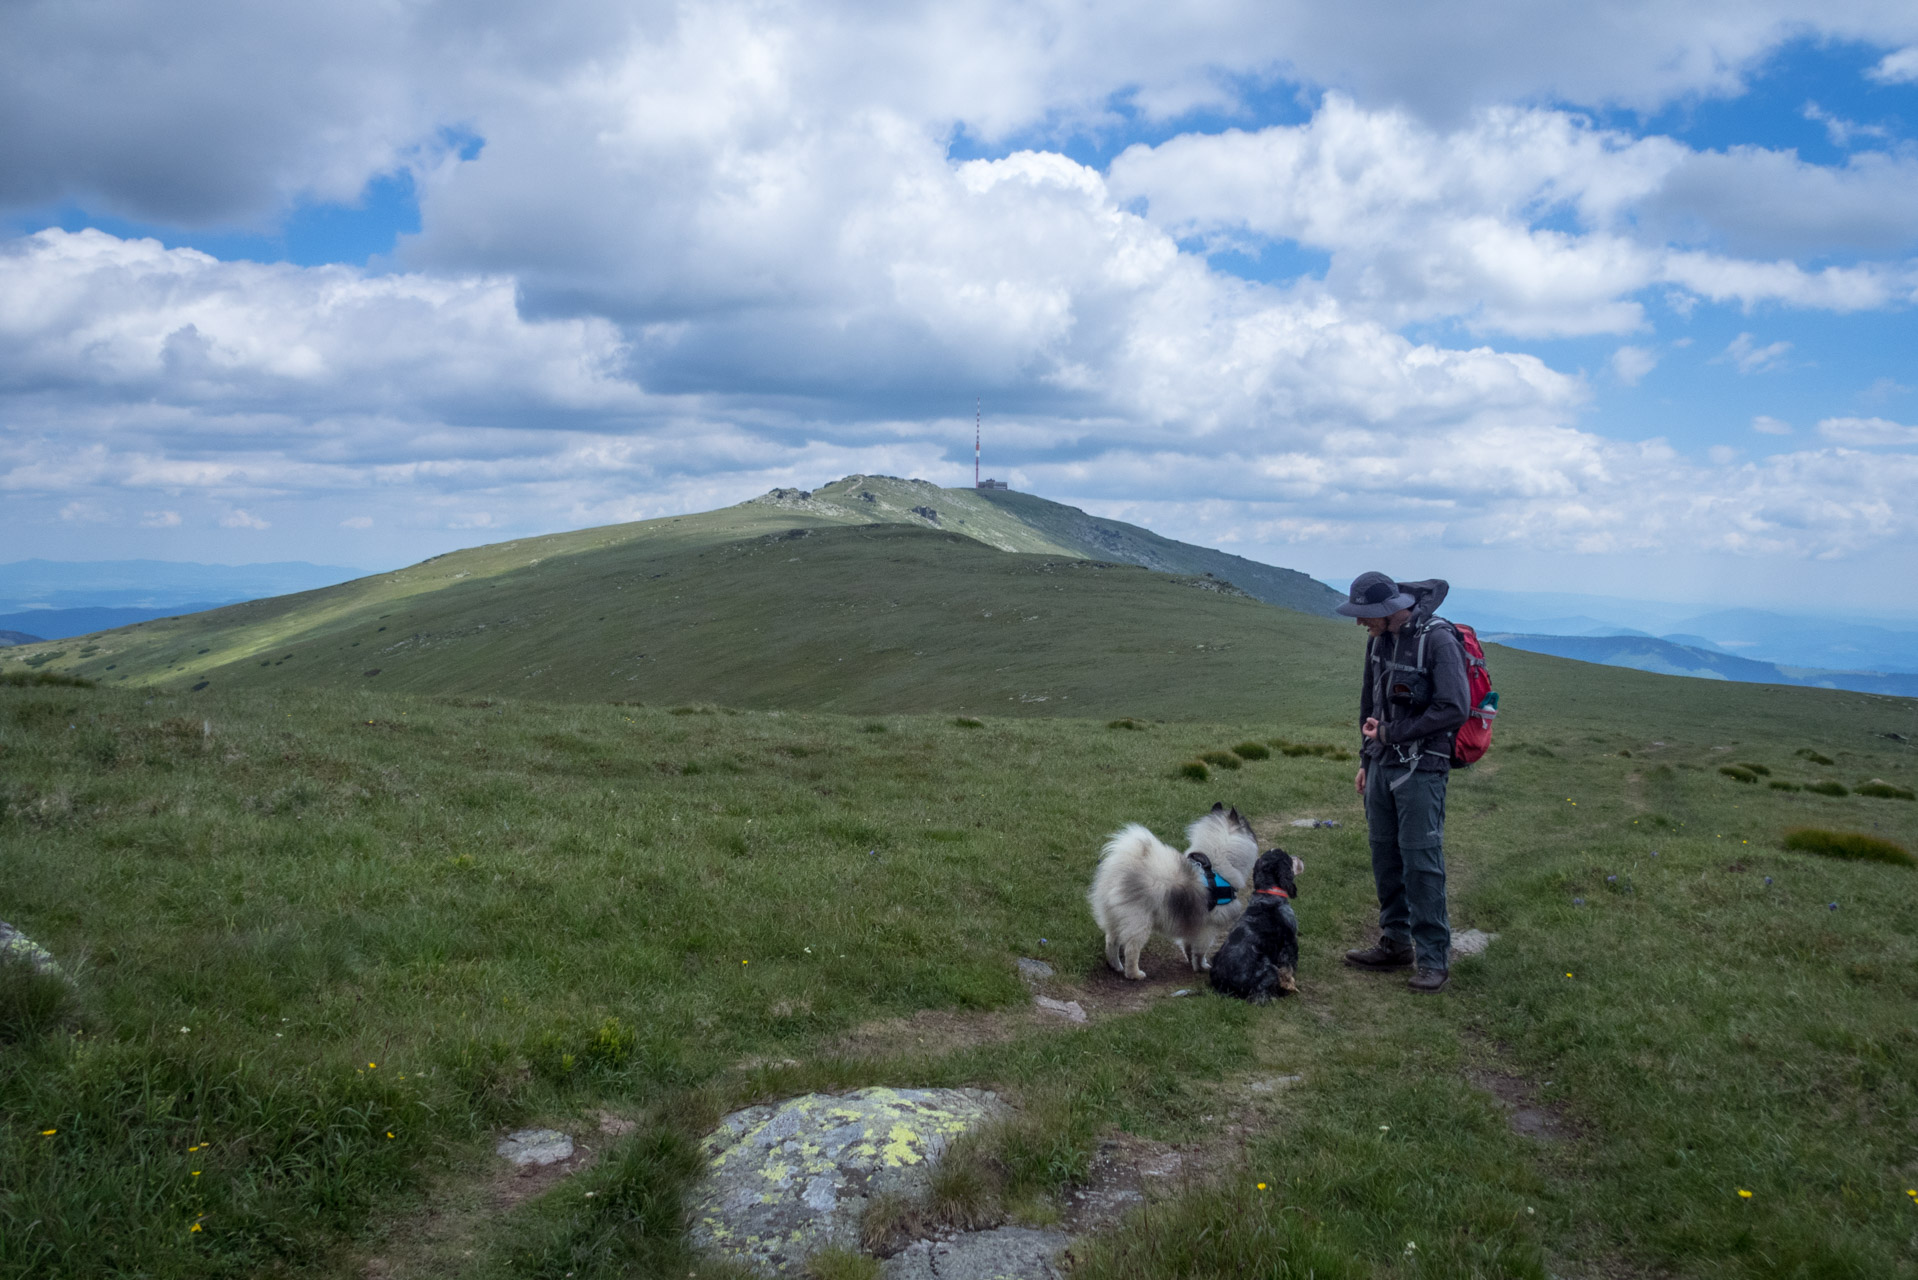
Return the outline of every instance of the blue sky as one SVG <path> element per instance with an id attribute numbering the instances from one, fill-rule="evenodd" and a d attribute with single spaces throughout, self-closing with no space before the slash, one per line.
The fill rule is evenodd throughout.
<path id="1" fill-rule="evenodd" d="M 870 12 L 840 5 L 564 6 L 563 19 L 369 3 L 294 15 L 194 2 L 164 21 L 33 3 L 0 15 L 0 273 L 0 533 L 25 556 L 397 563 L 480 541 L 707 507 L 859 470 L 968 481 L 972 400 L 985 400 L 991 470 L 1046 496 L 1327 577 L 1374 565 L 1477 584 L 1825 610 L 1851 607 L 1885 575 L 1913 577 L 1918 473 L 1918 17 L 1895 6 L 1461 4 L 1444 8 L 1217 5 L 1189 15 L 1144 5 L 952 4 Z"/>

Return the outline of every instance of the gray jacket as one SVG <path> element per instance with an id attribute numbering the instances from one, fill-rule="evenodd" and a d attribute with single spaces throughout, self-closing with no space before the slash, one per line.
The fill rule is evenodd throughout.
<path id="1" fill-rule="evenodd" d="M 1449 626 L 1433 625 L 1423 609 L 1400 630 L 1369 641 L 1360 701 L 1360 721 L 1377 714 L 1381 721 L 1379 741 L 1362 740 L 1361 755 L 1368 766 L 1383 759 L 1387 764 L 1409 764 L 1415 755 L 1418 770 L 1449 771 L 1452 735 L 1469 717 L 1469 686 L 1464 652 L 1458 637 Z M 1418 687 L 1420 674 L 1429 686 L 1429 701 L 1420 712 L 1391 700 L 1392 684 L 1409 682 L 1423 698 L 1428 690 Z M 1423 641 L 1423 664 L 1418 663 L 1421 637 Z"/>

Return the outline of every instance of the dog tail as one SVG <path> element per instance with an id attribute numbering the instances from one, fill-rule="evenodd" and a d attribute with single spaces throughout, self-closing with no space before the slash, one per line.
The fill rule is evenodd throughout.
<path id="1" fill-rule="evenodd" d="M 1106 841 L 1088 898 L 1096 921 L 1105 929 L 1117 919 L 1150 919 L 1161 928 L 1185 936 L 1204 920 L 1206 903 L 1196 868 L 1181 852 L 1159 840 L 1144 826 L 1134 823 L 1123 828 Z"/>
<path id="2" fill-rule="evenodd" d="M 1215 804 L 1214 809 L 1190 824 L 1186 831 L 1187 847 L 1206 854 L 1212 861 L 1217 872 L 1241 891 L 1250 883 L 1253 867 L 1259 853 L 1256 837 L 1248 821 L 1236 809 L 1224 810 Z"/>

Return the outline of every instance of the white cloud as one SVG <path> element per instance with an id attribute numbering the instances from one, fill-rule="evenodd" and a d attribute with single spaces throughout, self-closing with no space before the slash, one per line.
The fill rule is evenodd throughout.
<path id="1" fill-rule="evenodd" d="M 356 516 L 344 519 L 339 522 L 339 527 L 357 530 L 363 530 L 372 527 L 373 521 L 371 517 L 365 516 Z"/>
<path id="2" fill-rule="evenodd" d="M 1634 386 L 1655 368 L 1659 360 L 1658 353 L 1648 347 L 1627 345 L 1617 349 L 1611 358 L 1611 367 L 1618 380 L 1628 386 Z"/>
<path id="3" fill-rule="evenodd" d="M 111 520 L 111 516 L 97 503 L 84 500 L 73 500 L 62 505 L 59 510 L 59 518 L 63 521 L 78 523 L 101 524 Z"/>
<path id="4" fill-rule="evenodd" d="M 1017 3 L 575 5 L 562 23 L 531 11 L 349 3 L 297 14 L 188 3 L 160 11 L 21 4 L 0 13 L 0 116 L 40 122 L 0 138 L 0 203 L 66 202 L 181 226 L 271 220 L 292 199 L 354 199 L 368 176 L 404 166 L 419 189 L 423 225 L 380 271 L 229 263 L 147 241 L 50 231 L 0 247 L 0 492 L 52 529 L 62 504 L 272 512 L 274 539 L 358 525 L 372 496 L 383 532 L 483 526 L 510 532 L 687 510 L 861 469 L 960 480 L 961 406 L 983 393 L 1004 434 L 1047 443 L 1023 470 L 1050 493 L 1148 494 L 1159 504 L 1230 502 L 1278 529 L 1366 529 L 1362 498 L 1458 544 L 1631 549 L 1664 538 L 1820 555 L 1903 525 L 1835 505 L 1832 477 L 1903 465 L 1833 451 L 1697 468 L 1657 442 L 1617 443 L 1576 428 L 1592 389 L 1534 356 L 1401 334 L 1409 322 L 1457 320 L 1477 335 L 1620 335 L 1609 368 L 1625 384 L 1645 378 L 1672 338 L 1648 339 L 1646 299 L 1857 311 L 1916 300 L 1918 156 L 1894 146 L 1827 167 L 1764 148 L 1703 152 L 1517 101 L 1640 107 L 1725 92 L 1788 36 L 1911 43 L 1910 17 L 1839 14 L 1792 0 L 1608 9 L 1469 0 L 1463 8 Z M 955 165 L 948 144 L 1115 130 L 1115 103 L 1163 124 L 1196 105 L 1231 115 L 1243 89 L 1277 76 L 1329 89 L 1305 124 L 1134 147 L 1104 174 L 1042 149 Z M 1324 281 L 1272 287 L 1220 276 L 1178 242 L 1296 243 L 1330 255 Z M 1747 372 L 1780 366 L 1791 345 L 1743 336 L 1723 357 Z M 461 158 L 458 134 L 485 139 L 478 158 Z"/>
<path id="5" fill-rule="evenodd" d="M 1918 45 L 1911 45 L 1886 55 L 1868 73 L 1869 78 L 1881 84 L 1918 82 Z"/>
<path id="6" fill-rule="evenodd" d="M 1445 133 L 1401 111 L 1369 109 L 1333 93 L 1309 122 L 1248 132 L 1182 135 L 1159 145 L 1130 147 L 1111 165 L 1111 186 L 1120 199 L 1146 201 L 1152 220 L 1176 233 L 1226 244 L 1261 239 L 1296 242 L 1332 254 L 1325 288 L 1395 324 L 1442 315 L 1464 317 L 1476 328 L 1530 336 L 1631 332 L 1645 322 L 1635 294 L 1660 283 L 1673 284 L 1716 301 L 1768 302 L 1843 311 L 1880 307 L 1918 295 L 1918 277 L 1906 263 L 1866 263 L 1808 271 L 1789 260 L 1755 260 L 1685 241 L 1808 255 L 1841 250 L 1896 251 L 1918 247 L 1918 228 L 1902 211 L 1918 201 L 1918 155 L 1867 153 L 1836 169 L 1807 165 L 1792 153 L 1750 148 L 1702 154 L 1662 137 L 1634 138 L 1562 110 L 1494 108 Z"/>
<path id="7" fill-rule="evenodd" d="M 1734 363 L 1742 375 L 1775 369 L 1792 347 L 1792 343 L 1783 340 L 1760 346 L 1755 342 L 1752 334 L 1747 332 L 1738 334 L 1718 359 Z"/>
<path id="8" fill-rule="evenodd" d="M 1734 447 L 1726 445 L 1714 445 L 1707 450 L 1707 455 L 1713 464 L 1721 467 L 1728 466 L 1741 455 L 1742 451 Z"/>
<path id="9" fill-rule="evenodd" d="M 1777 418 L 1766 415 L 1759 415 L 1752 418 L 1751 429 L 1761 434 L 1781 436 L 1792 434 L 1792 429 L 1789 424 Z"/>
<path id="10" fill-rule="evenodd" d="M 171 510 L 146 511 L 140 521 L 141 527 L 152 528 L 169 528 L 178 526 L 183 522 L 179 512 Z"/>
<path id="11" fill-rule="evenodd" d="M 1823 125 L 1832 144 L 1840 148 L 1850 148 L 1854 138 L 1866 138 L 1889 142 L 1892 135 L 1889 129 L 1881 125 L 1867 125 L 1845 119 L 1822 109 L 1815 101 L 1808 101 L 1800 112 L 1806 119 Z"/>
<path id="12" fill-rule="evenodd" d="M 557 22 L 545 11 L 511 6 L 394 5 L 362 0 L 299 8 L 188 0 L 161 7 L 17 3 L 0 8 L 0 118 L 35 121 L 0 142 L 0 201 L 49 204 L 74 196 L 129 216 L 187 223 L 268 218 L 295 195 L 352 201 L 368 177 L 445 152 L 445 129 L 474 129 L 491 142 L 511 117 L 544 100 L 598 116 L 587 131 L 673 131 L 686 140 L 763 126 L 760 104 L 783 103 L 795 119 L 851 118 L 880 108 L 939 135 L 957 125 L 992 140 L 1045 124 L 1099 124 L 1116 96 L 1155 121 L 1200 107 L 1233 112 L 1243 84 L 1279 74 L 1448 122 L 1493 102 L 1550 100 L 1647 111 L 1676 100 L 1728 94 L 1786 38 L 1828 38 L 1905 46 L 1918 36 L 1905 6 L 1835 9 L 1803 0 L 1544 7 L 1519 0 L 1472 0 L 1447 6 L 1267 4 L 1230 0 L 1195 8 L 1126 0 L 1092 7 L 1063 0 L 913 0 L 879 9 L 852 2 L 667 4 L 580 0 Z M 734 172 L 742 198 L 780 177 L 765 170 Z M 1879 63 L 1881 80 L 1907 76 L 1909 49 Z"/>
<path id="13" fill-rule="evenodd" d="M 1918 446 L 1918 426 L 1907 426 L 1882 418 L 1866 418 L 1845 417 L 1824 419 L 1817 425 L 1820 434 L 1838 444 L 1857 446 Z"/>
<path id="14" fill-rule="evenodd" d="M 243 509 L 234 509 L 221 517 L 218 523 L 224 528 L 244 528 L 258 530 L 265 530 L 271 527 L 270 523 L 249 513 Z"/>

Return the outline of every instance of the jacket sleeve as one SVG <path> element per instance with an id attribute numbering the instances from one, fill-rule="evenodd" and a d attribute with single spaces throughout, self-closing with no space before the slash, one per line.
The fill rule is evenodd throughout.
<path id="1" fill-rule="evenodd" d="M 1381 727 L 1382 739 L 1389 742 L 1413 742 L 1430 736 L 1452 732 L 1464 724 L 1469 714 L 1469 686 L 1463 649 L 1455 633 L 1448 627 L 1433 626 L 1427 634 L 1427 647 L 1433 684 L 1433 699 L 1427 709 L 1417 717 L 1390 723 Z"/>

